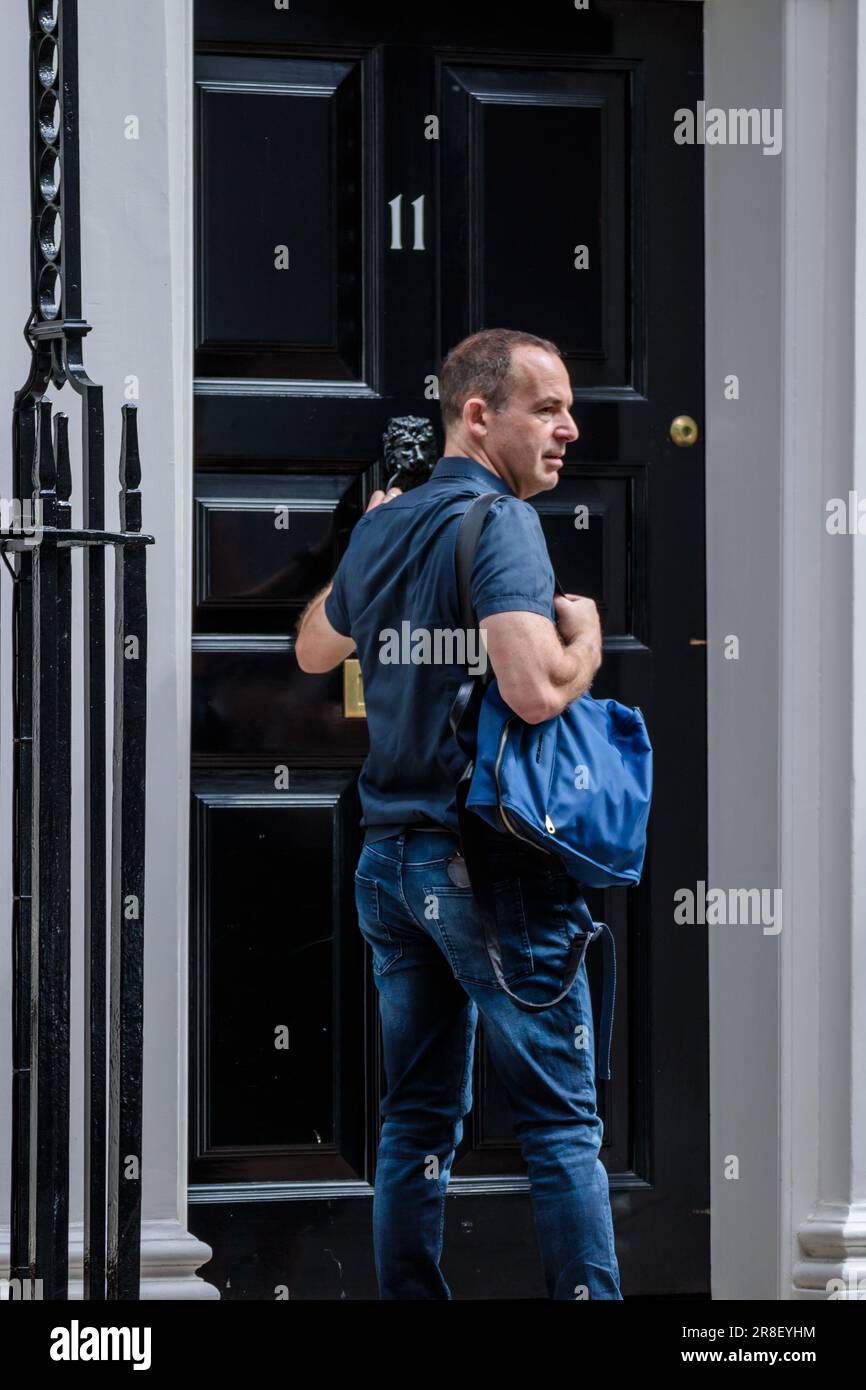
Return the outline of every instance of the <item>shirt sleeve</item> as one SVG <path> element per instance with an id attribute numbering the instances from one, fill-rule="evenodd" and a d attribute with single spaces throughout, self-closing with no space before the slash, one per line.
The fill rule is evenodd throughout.
<path id="1" fill-rule="evenodd" d="M 345 553 L 334 575 L 331 590 L 325 599 L 323 605 L 325 615 L 332 627 L 341 635 L 347 637 L 351 636 L 351 622 L 348 614 L 345 597 L 345 564 L 346 556 Z"/>
<path id="2" fill-rule="evenodd" d="M 495 613 L 507 611 L 534 611 L 554 621 L 555 611 L 553 603 L 555 580 L 540 519 L 535 509 L 520 499 L 507 499 L 492 505 L 478 541 L 471 577 L 471 595 L 478 620 Z"/>

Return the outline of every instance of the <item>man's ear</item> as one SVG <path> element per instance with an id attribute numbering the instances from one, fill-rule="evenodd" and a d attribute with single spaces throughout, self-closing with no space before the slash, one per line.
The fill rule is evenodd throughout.
<path id="1" fill-rule="evenodd" d="M 483 398 L 477 396 L 468 398 L 463 407 L 463 419 L 465 428 L 474 434 L 486 434 L 488 428 L 485 417 L 488 407 Z"/>

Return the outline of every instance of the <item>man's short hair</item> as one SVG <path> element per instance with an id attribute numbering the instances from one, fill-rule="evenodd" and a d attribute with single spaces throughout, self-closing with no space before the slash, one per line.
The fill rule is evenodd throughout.
<path id="1" fill-rule="evenodd" d="M 461 418 L 465 402 L 474 395 L 483 398 L 491 409 L 498 412 L 505 408 L 513 390 L 512 367 L 512 352 L 517 346 L 533 346 L 561 358 L 560 349 L 551 341 L 526 332 L 508 329 L 487 329 L 474 334 L 459 342 L 448 354 L 442 366 L 439 379 L 440 406 L 446 431 Z"/>

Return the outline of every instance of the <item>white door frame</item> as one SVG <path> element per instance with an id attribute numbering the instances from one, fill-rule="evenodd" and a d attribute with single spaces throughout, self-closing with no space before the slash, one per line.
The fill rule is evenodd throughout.
<path id="1" fill-rule="evenodd" d="M 826 534 L 826 501 L 864 484 L 862 311 L 857 336 L 854 289 L 863 301 L 866 243 L 863 93 L 864 0 L 710 0 L 706 7 L 706 93 L 708 106 L 783 108 L 783 154 L 764 158 L 757 149 L 706 149 L 708 657 L 710 883 L 721 888 L 780 887 L 781 931 L 775 936 L 754 925 L 710 927 L 711 1198 L 713 1298 L 826 1299 L 828 1280 L 865 1274 L 866 1093 L 856 1094 L 858 1043 L 866 1028 L 863 914 L 866 748 L 852 716 L 866 673 L 855 625 L 862 622 L 864 539 Z M 740 638 L 739 660 L 726 659 L 723 648 L 729 633 Z M 739 400 L 725 399 L 725 378 L 739 378 Z"/>

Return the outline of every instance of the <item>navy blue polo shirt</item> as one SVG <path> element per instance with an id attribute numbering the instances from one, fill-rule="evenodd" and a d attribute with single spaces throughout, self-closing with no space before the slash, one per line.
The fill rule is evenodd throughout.
<path id="1" fill-rule="evenodd" d="M 468 668 L 454 657 L 478 664 L 478 647 L 452 645 L 461 625 L 454 556 L 457 529 L 463 513 L 474 497 L 493 490 L 502 494 L 487 513 L 472 568 L 471 593 L 478 620 L 501 611 L 529 611 L 557 619 L 553 600 L 555 581 L 538 513 L 528 502 L 521 500 L 499 476 L 476 461 L 462 456 L 442 457 L 427 482 L 365 513 L 356 525 L 323 607 L 333 629 L 354 639 L 362 674 L 370 749 L 358 779 L 366 841 L 384 838 L 412 825 L 434 823 L 457 832 L 455 789 L 466 763 L 449 725 L 449 711 Z"/>

